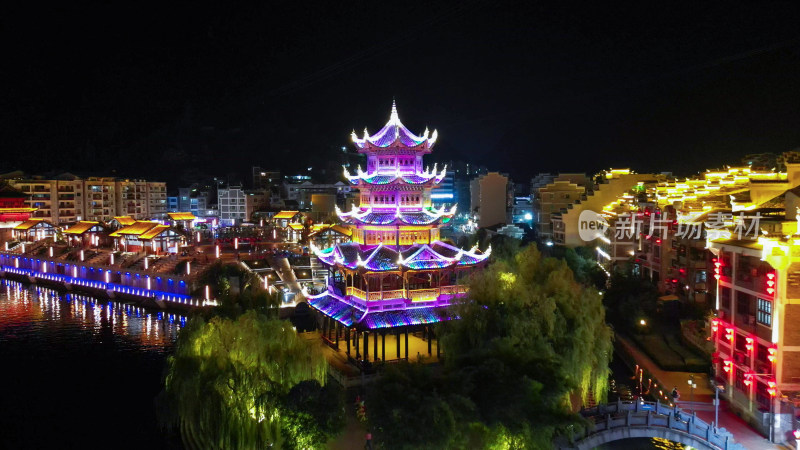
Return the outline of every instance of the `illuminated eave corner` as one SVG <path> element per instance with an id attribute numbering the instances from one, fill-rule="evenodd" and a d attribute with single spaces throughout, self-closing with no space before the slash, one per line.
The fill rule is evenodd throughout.
<path id="1" fill-rule="evenodd" d="M 418 136 L 407 129 L 400 121 L 395 102 L 393 102 L 390 118 L 384 127 L 373 135 L 369 135 L 368 131 L 365 127 L 363 138 L 359 138 L 354 131 L 351 135 L 351 139 L 359 149 L 363 149 L 369 146 L 384 148 L 397 145 L 398 143 L 408 147 L 422 147 L 430 149 L 436 141 L 438 137 L 438 133 L 436 129 L 429 138 L 427 128 L 423 136 Z"/>

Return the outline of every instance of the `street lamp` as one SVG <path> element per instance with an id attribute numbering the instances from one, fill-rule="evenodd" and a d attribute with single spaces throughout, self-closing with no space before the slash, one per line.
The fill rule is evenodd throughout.
<path id="1" fill-rule="evenodd" d="M 690 379 L 688 380 L 687 381 L 690 386 L 691 390 L 690 397 L 690 401 L 693 407 L 693 394 L 694 388 L 698 387 L 694 381 L 694 375 L 690 375 Z M 692 407 L 691 411 L 694 412 Z"/>

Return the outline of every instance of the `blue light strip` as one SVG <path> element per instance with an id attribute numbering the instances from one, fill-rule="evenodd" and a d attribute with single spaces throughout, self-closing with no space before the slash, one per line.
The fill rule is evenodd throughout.
<path id="1" fill-rule="evenodd" d="M 187 295 L 131 287 L 113 283 L 108 283 L 80 278 L 75 278 L 64 275 L 58 274 L 40 272 L 30 269 L 24 269 L 3 265 L 1 266 L 3 271 L 19 275 L 27 276 L 31 276 L 35 278 L 56 282 L 62 282 L 74 285 L 96 289 L 110 290 L 116 292 L 143 297 L 151 297 L 159 300 L 196 306 L 200 306 L 201 301 L 197 300 L 193 300 L 191 296 Z"/>

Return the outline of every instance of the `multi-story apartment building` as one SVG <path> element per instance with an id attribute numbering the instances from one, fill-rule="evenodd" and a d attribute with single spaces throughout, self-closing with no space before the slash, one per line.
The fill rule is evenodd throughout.
<path id="1" fill-rule="evenodd" d="M 55 179 L 23 179 L 9 180 L 9 184 L 15 187 L 27 195 L 26 205 L 33 208 L 38 208 L 33 217 L 43 218 L 55 224 L 71 223 L 83 220 L 108 221 L 117 215 L 129 215 L 136 219 L 161 219 L 165 217 L 167 209 L 166 184 L 162 182 L 149 182 L 141 180 L 122 180 L 111 178 L 93 178 L 81 179 L 71 174 Z"/>
<path id="2" fill-rule="evenodd" d="M 177 210 L 183 212 L 190 212 L 197 217 L 207 217 L 216 213 L 211 207 L 211 200 L 209 191 L 204 189 L 198 184 L 193 184 L 192 186 L 178 189 L 177 206 Z"/>
<path id="3" fill-rule="evenodd" d="M 437 190 L 431 194 L 432 205 L 437 209 L 443 206 L 448 209 L 459 202 L 458 193 L 455 188 L 455 173 L 449 169 L 445 175 Z"/>
<path id="4" fill-rule="evenodd" d="M 116 215 L 127 215 L 137 219 L 162 219 L 166 217 L 167 209 L 166 183 L 148 182 L 141 180 L 123 180 L 117 182 L 116 192 L 117 194 L 117 211 Z"/>
<path id="5" fill-rule="evenodd" d="M 770 230 L 756 240 L 718 239 L 709 240 L 718 292 L 716 299 L 717 317 L 711 320 L 711 338 L 716 350 L 713 365 L 716 381 L 726 387 L 725 394 L 734 410 L 777 442 L 783 442 L 787 433 L 795 428 L 793 419 L 800 403 L 800 241 L 797 236 L 797 220 L 776 222 L 761 229 Z"/>
<path id="6" fill-rule="evenodd" d="M 246 201 L 247 195 L 241 186 L 230 186 L 226 188 L 219 187 L 217 191 L 218 195 L 218 203 L 220 223 L 224 225 L 234 225 L 239 224 L 249 219 L 247 214 Z"/>
<path id="7" fill-rule="evenodd" d="M 553 238 L 552 221 L 552 214 L 560 211 L 581 198 L 591 186 L 591 181 L 585 174 L 565 173 L 555 177 L 548 174 L 542 174 L 532 180 L 532 214 L 538 239 L 544 242 L 552 242 Z"/>
<path id="8" fill-rule="evenodd" d="M 471 212 L 478 217 L 478 227 L 486 227 L 501 224 L 507 224 L 511 222 L 511 209 L 513 202 L 513 186 L 508 176 L 495 172 L 490 172 L 472 180 L 470 185 L 471 203 Z"/>
<path id="9" fill-rule="evenodd" d="M 277 186 L 281 184 L 282 180 L 280 171 L 269 170 L 256 166 L 252 166 L 252 186 L 254 190 L 268 189 L 272 186 Z"/>
<path id="10" fill-rule="evenodd" d="M 641 183 L 654 183 L 658 176 L 651 174 L 636 174 L 627 169 L 612 169 L 601 174 L 597 178 L 598 182 L 593 186 L 592 190 L 576 199 L 558 212 L 551 213 L 550 219 L 552 226 L 552 244 L 570 247 L 584 246 L 590 243 L 581 238 L 579 230 L 581 213 L 585 211 L 591 211 L 599 214 L 618 203 L 620 199 Z"/>

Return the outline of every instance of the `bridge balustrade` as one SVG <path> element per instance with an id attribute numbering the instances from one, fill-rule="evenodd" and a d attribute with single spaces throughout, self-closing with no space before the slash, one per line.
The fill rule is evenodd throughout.
<path id="1" fill-rule="evenodd" d="M 590 422 L 589 426 L 585 427 L 579 432 L 572 435 L 569 440 L 571 444 L 560 444 L 558 448 L 584 448 L 580 442 L 600 433 L 626 428 L 637 429 L 666 429 L 685 434 L 692 438 L 703 441 L 711 448 L 730 450 L 745 449 L 740 444 L 734 443 L 732 435 L 723 428 L 717 428 L 697 418 L 696 414 L 689 414 L 680 409 L 656 402 L 648 402 L 640 401 L 628 402 L 619 401 L 615 403 L 598 405 L 581 411 L 581 415 Z M 655 432 L 653 437 L 659 437 Z"/>

